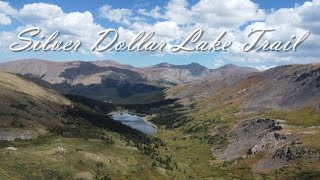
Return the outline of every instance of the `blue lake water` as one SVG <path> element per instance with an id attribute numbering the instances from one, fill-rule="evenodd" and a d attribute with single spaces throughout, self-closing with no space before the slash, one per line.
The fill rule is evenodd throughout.
<path id="1" fill-rule="evenodd" d="M 127 113 L 120 113 L 116 112 L 118 113 L 112 113 L 111 116 L 114 120 L 120 121 L 122 123 L 140 131 L 146 134 L 151 135 L 156 133 L 156 126 L 146 121 L 145 121 L 144 117 L 138 116 L 139 115 L 134 115 Z"/>

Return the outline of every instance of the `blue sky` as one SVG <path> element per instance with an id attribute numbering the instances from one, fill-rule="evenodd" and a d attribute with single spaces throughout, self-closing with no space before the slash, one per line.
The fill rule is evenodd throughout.
<path id="1" fill-rule="evenodd" d="M 301 52 L 295 54 L 291 53 L 253 54 L 246 54 L 234 51 L 229 53 L 194 53 L 178 54 L 166 53 L 156 54 L 132 52 L 93 54 L 89 52 L 68 53 L 46 52 L 10 52 L 8 43 L 12 42 L 20 29 L 32 26 L 38 26 L 48 32 L 54 31 L 54 26 L 59 30 L 69 26 L 66 22 L 59 23 L 59 19 L 70 18 L 83 18 L 83 20 L 74 22 L 70 27 L 75 29 L 75 35 L 89 42 L 97 36 L 87 37 L 90 33 L 82 31 L 87 28 L 94 31 L 108 28 L 121 29 L 125 36 L 145 29 L 153 30 L 163 38 L 172 41 L 172 33 L 180 41 L 193 29 L 199 27 L 209 32 L 207 39 L 224 29 L 230 31 L 234 37 L 233 40 L 240 43 L 244 32 L 249 28 L 257 26 L 274 26 L 279 29 L 288 28 L 288 33 L 296 33 L 304 30 L 317 29 L 317 23 L 297 22 L 287 24 L 293 16 L 302 19 L 313 17 L 318 17 L 319 1 L 315 0 L 309 5 L 303 0 L 238 0 L 228 1 L 220 7 L 221 1 L 195 0 L 169 0 L 165 1 L 159 0 L 110 0 L 106 1 L 92 0 L 67 1 L 45 0 L 20 0 L 18 1 L 0 1 L 0 32 L 2 37 L 0 47 L 1 51 L 0 62 L 17 59 L 37 58 L 60 61 L 81 60 L 97 60 L 110 59 L 136 66 L 146 66 L 164 62 L 175 64 L 185 64 L 193 62 L 197 62 L 208 67 L 214 67 L 228 63 L 232 63 L 245 66 L 253 66 L 263 69 L 281 64 L 300 63 L 299 57 L 305 57 L 309 59 L 302 62 L 317 62 L 318 53 L 310 55 L 311 48 L 319 48 L 311 40 Z M 275 36 L 285 40 L 282 32 Z M 288 12 L 284 14 L 288 19 L 283 18 L 282 12 Z M 46 16 L 37 14 L 37 10 Z M 273 21 L 279 17 L 279 23 Z M 117 17 L 109 16 L 117 13 Z M 52 19 L 56 19 L 53 23 L 49 23 Z M 227 7 L 220 12 L 221 7 Z M 317 31 L 313 37 L 318 37 Z M 86 26 L 80 22 L 87 22 Z M 81 13 L 75 15 L 75 11 Z M 201 16 L 210 17 L 206 19 Z M 58 15 L 54 14 L 55 9 Z M 63 23 L 63 27 L 58 26 Z M 99 32 L 91 32 L 96 34 Z"/>

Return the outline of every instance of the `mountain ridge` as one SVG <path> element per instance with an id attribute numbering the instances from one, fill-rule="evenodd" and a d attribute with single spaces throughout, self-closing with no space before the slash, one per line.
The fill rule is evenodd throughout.
<path id="1" fill-rule="evenodd" d="M 229 100 L 241 98 L 244 98 L 246 103 L 243 107 L 243 109 L 250 110 L 265 110 L 269 108 L 274 109 L 284 108 L 285 109 L 300 108 L 311 104 L 316 105 L 314 102 L 320 103 L 320 64 L 305 64 L 303 65 L 300 64 L 296 65 L 287 65 L 275 67 L 261 72 L 256 72 L 240 77 L 236 78 L 232 76 L 227 76 L 222 73 L 222 78 L 209 78 L 205 81 L 199 82 L 193 82 L 183 85 L 175 87 L 168 91 L 170 95 L 174 93 L 173 97 L 186 98 L 195 97 L 200 100 L 205 97 L 216 94 L 222 89 L 235 89 L 234 95 L 229 97 Z"/>
<path id="2" fill-rule="evenodd" d="M 155 93 L 161 93 L 161 90 L 179 84 L 186 83 L 197 80 L 202 80 L 211 76 L 223 76 L 227 74 L 234 74 L 234 76 L 241 76 L 244 74 L 255 72 L 255 69 L 239 67 L 226 68 L 222 71 L 211 70 L 197 63 L 192 63 L 185 65 L 175 65 L 167 63 L 161 63 L 153 66 L 141 67 L 135 67 L 121 64 L 117 62 L 109 60 L 95 61 L 78 61 L 58 62 L 36 59 L 26 59 L 6 62 L 0 64 L 0 70 L 34 77 L 45 81 L 55 86 L 64 93 L 77 93 L 78 95 L 87 96 L 91 94 L 90 98 L 119 102 L 126 102 L 131 96 L 138 95 L 151 95 L 149 99 L 156 98 Z M 132 87 L 134 92 L 127 88 L 123 89 L 125 86 Z M 143 91 L 140 87 L 146 87 Z M 102 92 L 100 93 L 92 93 L 94 92 Z"/>

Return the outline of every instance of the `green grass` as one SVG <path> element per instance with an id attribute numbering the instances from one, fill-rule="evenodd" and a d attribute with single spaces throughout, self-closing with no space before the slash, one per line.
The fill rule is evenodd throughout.
<path id="1" fill-rule="evenodd" d="M 212 145 L 207 144 L 198 139 L 191 136 L 183 138 L 185 135 L 178 131 L 167 130 L 160 128 L 156 136 L 160 138 L 165 140 L 167 151 L 163 153 L 167 153 L 170 154 L 175 162 L 179 162 L 178 163 L 179 170 L 184 174 L 174 174 L 179 179 L 189 178 L 194 179 L 206 179 L 210 178 L 219 179 L 226 179 L 241 178 L 242 174 L 244 179 L 251 179 L 252 173 L 248 169 L 250 168 L 246 167 L 248 173 L 234 173 L 227 167 L 223 167 L 215 163 L 210 150 Z"/>
<path id="2" fill-rule="evenodd" d="M 320 126 L 320 114 L 316 112 L 314 108 L 310 107 L 306 108 L 288 111 L 282 110 L 276 110 L 266 113 L 266 114 L 268 117 L 277 119 L 286 120 L 286 124 L 290 125 L 299 126 L 309 127 L 312 126 Z"/>
<path id="3" fill-rule="evenodd" d="M 213 161 L 215 163 L 205 163 L 213 156 L 209 156 L 207 151 L 213 146 L 224 149 L 229 143 L 223 140 L 216 144 L 208 145 L 198 139 L 192 139 L 192 137 L 203 137 L 211 133 L 211 130 L 218 126 L 224 128 L 221 133 L 225 133 L 229 134 L 234 126 L 240 121 L 245 119 L 262 118 L 278 119 L 283 120 L 286 125 L 284 131 L 294 132 L 305 146 L 320 151 L 319 129 L 320 123 L 320 114 L 315 109 L 310 107 L 293 110 L 276 110 L 261 112 L 241 112 L 241 106 L 245 100 L 241 97 L 236 98 L 229 101 L 223 99 L 238 90 L 225 90 L 200 101 L 193 103 L 192 108 L 185 112 L 191 120 L 183 126 L 179 128 L 180 130 L 187 129 L 194 129 L 189 137 L 183 140 L 178 140 L 168 143 L 176 157 L 181 157 L 176 161 L 188 163 L 182 154 L 186 154 L 189 156 L 199 158 L 202 166 L 206 170 L 197 171 L 200 166 L 196 161 L 190 161 L 190 169 L 194 169 L 200 177 L 220 177 L 224 179 L 230 178 L 239 179 L 288 179 L 288 174 L 293 179 L 305 179 L 319 177 L 319 163 L 315 163 L 307 160 L 298 164 L 301 169 L 294 169 L 295 163 L 287 166 L 289 167 L 276 171 L 261 173 L 251 171 L 254 164 L 263 159 L 266 155 L 258 155 L 250 158 L 242 159 L 236 161 L 224 163 Z M 175 132 L 169 135 L 183 137 L 185 134 Z M 215 142 L 218 140 L 213 137 L 208 137 Z M 202 154 L 203 158 L 197 156 L 198 152 Z M 167 139 L 171 139 L 165 135 L 161 138 Z M 200 147 L 198 149 L 192 146 Z M 190 146 L 190 148 L 182 148 Z M 214 173 L 216 172 L 224 172 L 222 173 Z M 178 147 L 177 150 L 173 148 Z"/>
<path id="4" fill-rule="evenodd" d="M 132 177 L 136 177 L 140 174 L 147 178 L 153 178 L 161 175 L 156 169 L 151 166 L 151 159 L 148 157 L 142 154 L 134 147 L 126 146 L 125 142 L 119 139 L 116 134 L 112 136 L 116 143 L 111 145 L 98 140 L 77 138 L 68 138 L 56 136 L 45 137 L 37 140 L 32 140 L 35 142 L 16 142 L 15 145 L 19 150 L 9 153 L 4 147 L 1 148 L 0 153 L 1 164 L 0 165 L 0 179 L 70 179 L 74 178 L 76 174 L 83 172 L 89 172 L 98 178 L 108 177 L 123 179 Z M 67 152 L 59 152 L 57 147 L 63 147 Z M 169 176 L 163 175 L 161 176 L 165 178 Z"/>

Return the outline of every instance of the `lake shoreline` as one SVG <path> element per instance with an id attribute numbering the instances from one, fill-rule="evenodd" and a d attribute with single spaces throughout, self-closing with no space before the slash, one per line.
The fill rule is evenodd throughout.
<path id="1" fill-rule="evenodd" d="M 138 114 L 140 113 L 135 113 L 127 111 L 115 111 L 110 113 L 107 115 L 111 115 L 112 119 L 122 122 L 124 124 L 125 124 L 146 134 L 152 135 L 156 133 L 157 133 L 158 127 L 154 124 L 147 120 L 146 115 Z M 139 127 L 138 127 L 132 123 L 135 122 L 139 123 L 139 121 L 141 121 L 146 125 L 147 125 L 152 128 L 153 132 L 147 132 Z M 121 117 L 114 117 L 116 116 L 123 116 Z M 136 120 L 132 120 L 135 119 L 136 117 Z M 141 126 L 141 125 L 142 124 L 138 125 Z M 147 126 L 146 128 L 148 128 Z"/>

